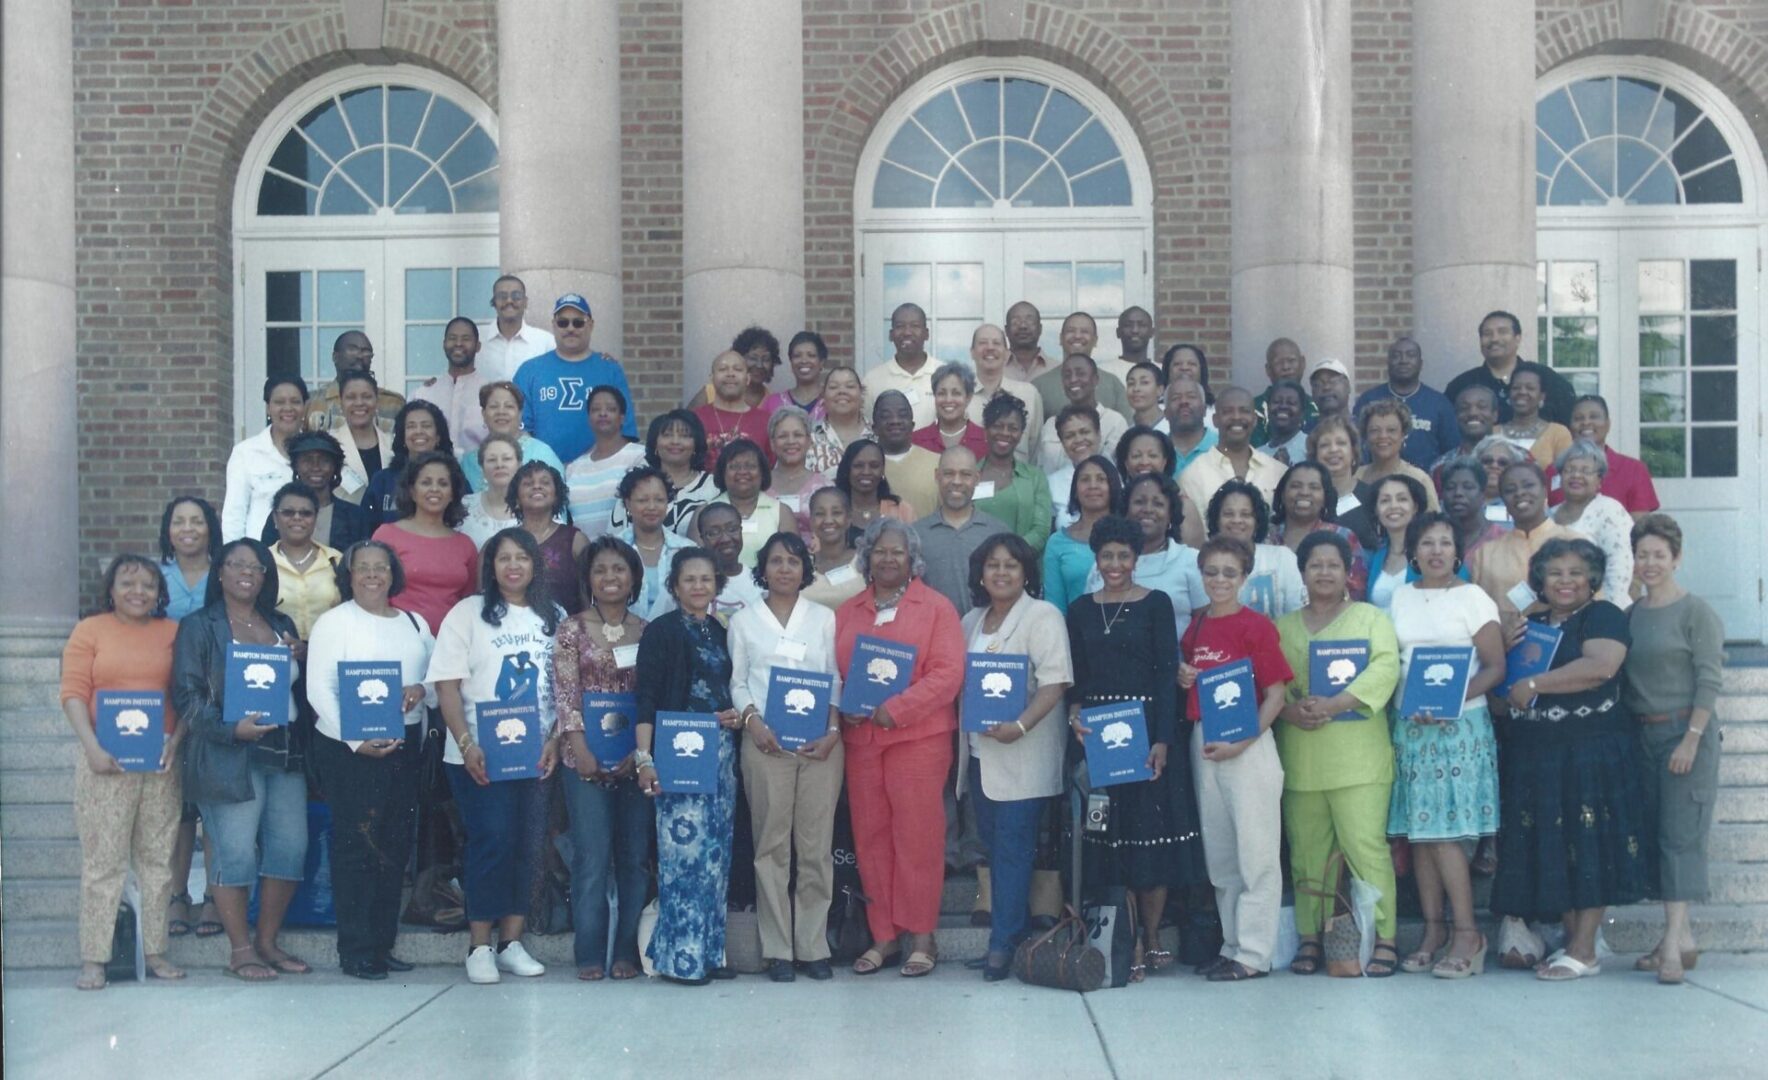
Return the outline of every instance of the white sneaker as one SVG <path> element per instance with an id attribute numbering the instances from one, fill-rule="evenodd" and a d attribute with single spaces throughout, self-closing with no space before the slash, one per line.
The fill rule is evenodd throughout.
<path id="1" fill-rule="evenodd" d="M 471 949 L 465 963 L 467 976 L 470 983 L 477 984 L 496 984 L 500 982 L 499 965 L 495 952 L 490 945 L 481 945 Z"/>
<path id="2" fill-rule="evenodd" d="M 502 970 L 518 976 L 535 977 L 544 975 L 546 967 L 528 954 L 519 940 L 510 943 L 496 954 L 496 966 Z"/>

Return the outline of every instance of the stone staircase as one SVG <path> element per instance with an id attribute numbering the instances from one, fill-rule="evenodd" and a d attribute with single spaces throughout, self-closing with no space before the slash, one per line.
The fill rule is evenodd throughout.
<path id="1" fill-rule="evenodd" d="M 74 742 L 56 704 L 61 639 L 0 631 L 0 960 L 6 968 L 76 968 L 79 850 L 71 807 Z M 1702 947 L 1714 951 L 1768 950 L 1768 666 L 1728 667 L 1720 714 L 1725 732 L 1720 791 L 1711 845 L 1712 899 L 1692 912 Z M 942 956 L 950 960 L 977 956 L 985 949 L 987 931 L 970 927 L 967 918 L 976 885 L 971 878 L 955 878 L 947 882 L 939 941 Z M 1623 954 L 1649 950 L 1661 932 L 1662 908 L 1656 904 L 1611 910 L 1605 936 L 1611 947 Z M 399 954 L 417 963 L 456 964 L 466 955 L 466 935 L 409 930 L 401 934 Z M 328 929 L 291 928 L 283 937 L 286 947 L 320 966 L 336 965 L 335 933 Z M 226 959 L 225 937 L 174 939 L 170 953 L 175 962 L 194 967 L 220 967 Z M 545 963 L 566 967 L 571 963 L 571 935 L 532 936 L 528 948 Z M 1421 929 L 1413 919 L 1402 923 L 1402 948 L 1409 948 Z"/>

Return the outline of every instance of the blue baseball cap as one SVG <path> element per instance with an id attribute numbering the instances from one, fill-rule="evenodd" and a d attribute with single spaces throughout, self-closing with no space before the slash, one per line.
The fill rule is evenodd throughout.
<path id="1" fill-rule="evenodd" d="M 594 318 L 588 301 L 581 294 L 569 293 L 561 296 L 556 300 L 553 308 L 554 314 L 565 308 L 575 308 L 582 311 L 586 316 Z"/>

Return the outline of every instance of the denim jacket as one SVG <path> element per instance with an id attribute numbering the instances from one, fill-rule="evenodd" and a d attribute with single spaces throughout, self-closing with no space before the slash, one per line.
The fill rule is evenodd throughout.
<path id="1" fill-rule="evenodd" d="M 223 602 L 212 603 L 181 620 L 174 647 L 173 700 L 181 726 L 189 732 L 183 763 L 184 797 L 191 802 L 244 802 L 254 797 L 249 770 L 254 762 L 279 771 L 300 769 L 300 757 L 290 754 L 290 734 L 288 728 L 269 733 L 254 743 L 237 740 L 233 724 L 223 722 L 222 699 L 226 683 L 226 651 L 233 638 Z M 269 616 L 270 627 L 278 636 L 295 634 L 293 621 L 278 611 Z"/>

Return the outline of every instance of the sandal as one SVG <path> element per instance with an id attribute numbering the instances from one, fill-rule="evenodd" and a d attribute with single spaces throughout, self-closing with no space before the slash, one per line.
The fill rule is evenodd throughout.
<path id="1" fill-rule="evenodd" d="M 1265 977 L 1270 973 L 1252 969 L 1237 961 L 1228 961 L 1223 967 L 1213 972 L 1207 977 L 1208 981 L 1218 982 L 1243 981 Z"/>
<path id="2" fill-rule="evenodd" d="M 1383 978 L 1393 976 L 1399 969 L 1399 956 L 1396 945 L 1392 943 L 1378 941 L 1373 948 L 1371 958 L 1364 970 L 1365 976 L 1371 978 Z M 1387 952 L 1388 958 L 1381 955 L 1383 951 Z"/>
<path id="3" fill-rule="evenodd" d="M 1476 934 L 1480 943 L 1476 952 L 1470 956 L 1455 956 L 1452 951 L 1431 967 L 1431 972 L 1434 977 L 1445 979 L 1463 979 L 1483 973 L 1488 947 L 1488 941 L 1480 931 L 1456 929 L 1455 934 Z"/>
<path id="4" fill-rule="evenodd" d="M 198 937 L 211 937 L 221 934 L 224 930 L 224 926 L 219 920 L 212 899 L 205 898 L 200 907 L 200 916 L 193 928 L 193 933 Z"/>
<path id="5" fill-rule="evenodd" d="M 1429 972 L 1450 942 L 1445 934 L 1443 943 L 1434 950 L 1420 948 L 1407 956 L 1398 969 L 1402 972 L 1412 974 Z M 1445 925 L 1440 921 L 1426 920 L 1424 940 L 1428 940 L 1432 927 L 1441 927 Z"/>
<path id="6" fill-rule="evenodd" d="M 1195 974 L 1203 976 L 1209 976 L 1219 971 L 1231 962 L 1227 957 L 1218 954 L 1202 964 L 1197 965 L 1194 969 Z"/>
<path id="7" fill-rule="evenodd" d="M 1156 948 L 1146 950 L 1145 957 L 1149 970 L 1156 972 L 1162 971 L 1174 965 L 1176 961 L 1173 953 L 1168 950 Z"/>
<path id="8" fill-rule="evenodd" d="M 1130 973 L 1127 982 L 1130 984 L 1140 983 L 1146 980 L 1147 964 L 1137 963 L 1130 966 Z"/>
<path id="9" fill-rule="evenodd" d="M 274 969 L 257 956 L 255 947 L 247 946 L 230 950 L 232 956 L 236 957 L 243 953 L 251 955 L 252 959 L 243 963 L 231 963 L 222 970 L 225 976 L 249 982 L 265 982 L 277 980 L 278 974 Z"/>
<path id="10" fill-rule="evenodd" d="M 876 973 L 886 966 L 894 964 L 900 951 L 887 955 L 875 947 L 868 949 L 852 963 L 852 970 L 858 975 L 870 975 Z"/>
<path id="11" fill-rule="evenodd" d="M 1297 953 L 1289 967 L 1291 973 L 1301 976 L 1309 976 L 1317 973 L 1324 961 L 1324 951 L 1323 942 L 1316 940 L 1302 940 L 1298 948 Z"/>
<path id="12" fill-rule="evenodd" d="M 188 893 L 172 896 L 168 903 L 168 915 L 167 932 L 169 937 L 180 937 L 190 935 L 192 927 L 189 917 L 190 898 Z"/>
<path id="13" fill-rule="evenodd" d="M 181 969 L 175 966 L 162 955 L 147 955 L 144 959 L 146 971 L 149 978 L 171 981 L 186 979 L 186 973 Z"/>
<path id="14" fill-rule="evenodd" d="M 641 973 L 637 965 L 629 961 L 617 960 L 612 967 L 611 978 L 617 981 L 623 981 L 635 978 Z"/>
<path id="15" fill-rule="evenodd" d="M 907 961 L 902 965 L 899 973 L 904 977 L 921 977 L 932 973 L 936 966 L 937 959 L 935 950 L 914 950 L 909 953 Z"/>
<path id="16" fill-rule="evenodd" d="M 93 991 L 106 989 L 108 982 L 103 965 L 83 965 L 74 985 L 77 990 L 84 991 Z"/>
<path id="17" fill-rule="evenodd" d="M 1550 958 L 1536 973 L 1536 978 L 1542 981 L 1571 981 L 1602 974 L 1600 961 L 1587 964 L 1562 951 Z"/>
<path id="18" fill-rule="evenodd" d="M 1660 969 L 1660 952 L 1655 949 L 1642 957 L 1634 964 L 1634 969 L 1640 971 L 1656 971 Z M 1681 966 L 1685 970 L 1692 970 L 1697 967 L 1700 954 L 1698 950 L 1680 951 Z"/>
<path id="19" fill-rule="evenodd" d="M 278 958 L 269 961 L 269 965 L 275 968 L 279 973 L 287 975 L 303 975 L 311 973 L 311 967 L 303 960 L 297 956 L 278 950 L 281 954 Z"/>

